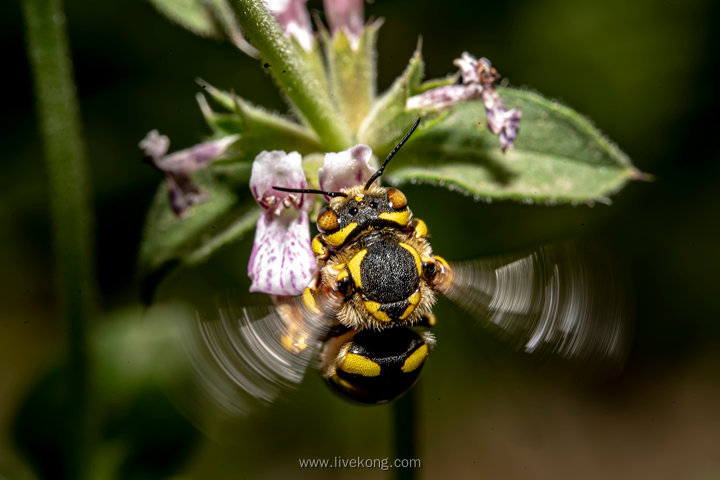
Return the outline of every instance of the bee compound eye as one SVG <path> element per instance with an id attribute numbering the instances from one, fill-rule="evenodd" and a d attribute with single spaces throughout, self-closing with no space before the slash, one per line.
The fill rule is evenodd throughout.
<path id="1" fill-rule="evenodd" d="M 387 190 L 387 194 L 388 200 L 393 208 L 397 210 L 403 208 L 407 205 L 407 199 L 405 195 L 401 191 L 397 189 L 392 188 Z"/>
<path id="2" fill-rule="evenodd" d="M 339 221 L 337 213 L 329 207 L 325 207 L 319 213 L 317 221 L 317 225 L 318 229 L 325 232 L 334 230 L 339 227 Z"/>

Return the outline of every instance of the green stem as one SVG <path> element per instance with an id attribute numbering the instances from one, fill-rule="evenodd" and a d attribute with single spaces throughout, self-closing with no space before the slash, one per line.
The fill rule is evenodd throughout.
<path id="1" fill-rule="evenodd" d="M 73 398 L 68 406 L 68 415 L 72 415 L 76 429 L 70 433 L 74 458 L 70 460 L 69 478 L 81 478 L 86 455 L 87 409 L 87 351 L 86 324 L 94 304 L 95 294 L 93 278 L 92 218 L 87 180 L 87 161 L 81 130 L 80 113 L 72 73 L 69 49 L 61 0 L 23 0 L 23 6 L 29 62 L 31 66 L 48 179 L 55 264 L 55 278 L 61 318 L 67 326 L 69 366 L 71 373 Z"/>
<path id="2" fill-rule="evenodd" d="M 393 415 L 395 459 L 417 459 L 417 432 L 416 395 L 415 393 L 417 386 L 393 402 Z M 394 468 L 394 477 L 398 480 L 411 480 L 417 477 L 417 468 Z"/>
<path id="3" fill-rule="evenodd" d="M 246 36 L 260 53 L 264 63 L 268 65 L 267 69 L 279 86 L 316 132 L 328 150 L 339 151 L 353 146 L 350 129 L 331 101 L 329 94 L 316 74 L 306 63 L 291 41 L 284 35 L 279 26 L 260 0 L 231 0 L 238 15 L 238 20 Z"/>

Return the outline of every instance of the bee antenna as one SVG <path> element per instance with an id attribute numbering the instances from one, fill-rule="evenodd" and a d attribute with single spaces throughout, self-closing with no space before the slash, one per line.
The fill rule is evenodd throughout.
<path id="1" fill-rule="evenodd" d="M 287 192 L 300 193 L 322 194 L 331 197 L 347 197 L 348 195 L 342 192 L 327 192 L 322 190 L 316 189 L 301 189 L 273 186 L 272 188 L 275 190 Z"/>
<path id="2" fill-rule="evenodd" d="M 388 155 L 386 159 L 382 165 L 371 177 L 367 182 L 364 187 L 365 191 L 371 186 L 374 181 L 382 175 L 386 166 L 393 157 L 409 138 L 413 133 L 419 124 L 422 118 L 418 118 L 410 129 L 405 135 L 402 139 L 393 149 Z"/>

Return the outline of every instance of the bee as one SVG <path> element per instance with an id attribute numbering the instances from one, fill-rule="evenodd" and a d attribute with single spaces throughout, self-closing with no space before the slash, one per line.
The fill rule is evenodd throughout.
<path id="1" fill-rule="evenodd" d="M 288 192 L 323 194 L 331 200 L 317 215 L 317 234 L 311 242 L 319 273 L 300 297 L 274 297 L 274 305 L 263 310 L 236 307 L 231 303 L 220 309 L 220 320 L 199 319 L 206 357 L 223 372 L 216 377 L 205 375 L 206 380 L 214 384 L 213 391 L 221 391 L 219 377 L 228 376 L 232 384 L 251 397 L 271 401 L 283 390 L 299 383 L 308 367 L 316 368 L 334 391 L 349 399 L 366 404 L 383 404 L 396 398 L 412 388 L 436 342 L 431 330 L 438 322 L 432 311 L 439 295 L 448 298 L 493 331 L 499 332 L 519 349 L 528 352 L 549 351 L 560 357 L 620 363 L 628 345 L 627 294 L 608 258 L 573 243 L 552 245 L 520 254 L 452 263 L 432 251 L 426 222 L 414 216 L 401 190 L 376 184 L 386 166 L 418 127 L 419 118 L 367 182 L 337 192 L 273 187 Z M 226 404 L 236 402 L 228 392 Z"/>

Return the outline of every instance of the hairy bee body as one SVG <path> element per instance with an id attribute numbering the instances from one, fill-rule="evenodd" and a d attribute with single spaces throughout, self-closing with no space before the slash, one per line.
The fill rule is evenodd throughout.
<path id="1" fill-rule="evenodd" d="M 338 306 L 333 321 L 337 327 L 325 342 L 321 371 L 330 384 L 346 396 L 367 403 L 381 403 L 391 400 L 410 388 L 417 378 L 433 342 L 429 333 L 420 334 L 408 328 L 415 326 L 431 327 L 434 323 L 431 310 L 436 298 L 437 278 L 450 272 L 444 260 L 440 269 L 426 238 L 427 230 L 424 222 L 413 218 L 404 195 L 397 189 L 372 186 L 367 189 L 359 185 L 342 192 L 344 196 L 335 197 L 318 216 L 317 226 L 320 232 L 313 242 L 313 249 L 317 257 L 319 274 L 316 283 L 307 289 L 303 298 L 307 309 L 317 309 L 317 295 L 333 295 Z"/>
<path id="2" fill-rule="evenodd" d="M 435 261 L 429 243 L 424 237 L 426 232 L 418 233 L 413 227 L 412 214 L 406 204 L 402 208 L 403 222 L 396 222 L 380 219 L 369 221 L 364 225 L 356 227 L 343 244 L 336 247 L 327 246 L 318 252 L 319 281 L 329 286 L 346 297 L 338 316 L 339 323 L 353 329 L 371 328 L 377 330 L 415 324 L 430 311 L 435 301 L 435 295 L 430 283 L 435 276 L 428 265 Z M 372 194 L 365 194 L 360 202 L 380 204 L 379 200 L 388 197 L 388 189 L 374 187 Z M 334 201 L 324 215 L 330 215 L 334 212 L 348 210 L 348 200 L 341 198 Z M 331 232 L 318 234 L 317 242 L 322 243 Z M 391 188 L 390 193 L 397 195 L 397 190 Z"/>

